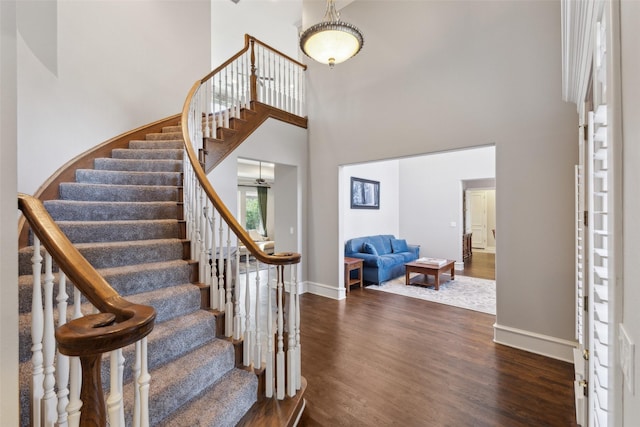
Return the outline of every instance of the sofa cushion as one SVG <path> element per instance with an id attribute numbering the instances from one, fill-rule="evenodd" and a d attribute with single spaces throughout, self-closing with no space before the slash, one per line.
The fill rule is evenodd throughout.
<path id="1" fill-rule="evenodd" d="M 374 236 L 369 236 L 368 242 L 372 244 L 375 247 L 378 254 L 379 255 L 389 254 L 392 253 L 391 240 L 392 236 L 386 235 L 378 235 Z"/>
<path id="2" fill-rule="evenodd" d="M 405 239 L 391 239 L 391 245 L 393 253 L 409 252 L 408 248 L 407 243 Z"/>
<path id="3" fill-rule="evenodd" d="M 404 263 L 404 257 L 400 254 L 386 254 L 379 256 L 379 261 L 378 266 L 384 268 L 390 268 L 396 265 Z"/>
<path id="4" fill-rule="evenodd" d="M 373 255 L 378 255 L 378 251 L 377 251 L 375 246 L 372 244 L 368 242 L 365 242 L 362 247 L 362 252 L 365 253 Z"/>

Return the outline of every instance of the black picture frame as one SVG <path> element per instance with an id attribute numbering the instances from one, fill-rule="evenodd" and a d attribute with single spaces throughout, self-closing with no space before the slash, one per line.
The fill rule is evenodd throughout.
<path id="1" fill-rule="evenodd" d="M 356 177 L 351 177 L 351 209 L 380 209 L 380 182 Z"/>

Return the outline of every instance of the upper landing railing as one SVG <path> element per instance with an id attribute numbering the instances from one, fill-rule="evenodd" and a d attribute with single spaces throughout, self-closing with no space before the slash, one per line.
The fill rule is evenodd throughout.
<path id="1" fill-rule="evenodd" d="M 286 396 L 294 396 L 301 387 L 300 358 L 300 315 L 297 277 L 301 254 L 288 252 L 269 255 L 260 250 L 222 201 L 209 181 L 203 168 L 204 138 L 224 139 L 224 129 L 232 127 L 233 118 L 249 120 L 252 103 L 261 103 L 301 117 L 305 109 L 305 65 L 285 55 L 253 37 L 245 35 L 245 47 L 222 65 L 194 84 L 185 101 L 181 120 L 186 152 L 184 168 L 184 206 L 187 235 L 191 242 L 193 255 L 199 262 L 201 280 L 210 290 L 210 307 L 225 314 L 225 336 L 244 341 L 243 365 L 265 371 L 265 396 L 282 399 Z M 244 257 L 244 273 L 240 274 L 240 251 L 236 249 L 242 246 L 251 254 Z"/>

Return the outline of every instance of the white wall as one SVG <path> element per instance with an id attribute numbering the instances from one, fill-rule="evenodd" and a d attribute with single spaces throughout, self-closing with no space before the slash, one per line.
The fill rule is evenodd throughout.
<path id="1" fill-rule="evenodd" d="M 638 194 L 638 184 L 640 180 L 640 123 L 638 119 L 640 115 L 640 55 L 638 49 L 638 41 L 640 37 L 640 28 L 637 24 L 640 20 L 640 3 L 629 1 L 616 2 L 620 8 L 622 72 L 621 77 L 624 86 L 621 91 L 622 110 L 623 158 L 623 197 L 624 201 L 623 212 L 624 246 L 623 289 L 621 293 L 623 314 L 622 322 L 636 348 L 634 361 L 635 367 L 635 393 L 630 392 L 625 383 L 621 385 L 624 390 L 616 390 L 622 398 L 624 413 L 619 415 L 620 425 L 631 427 L 640 424 L 640 340 L 640 311 L 636 305 L 640 298 L 640 262 L 640 222 L 637 217 L 640 210 L 640 198 Z"/>
<path id="2" fill-rule="evenodd" d="M 273 191 L 276 202 L 275 215 L 275 223 L 276 251 L 296 251 L 302 254 L 301 268 L 298 280 L 306 280 L 306 266 L 309 259 L 305 243 L 308 215 L 307 211 L 308 195 L 306 190 L 308 182 L 308 155 L 307 130 L 272 119 L 268 119 L 260 127 L 210 173 L 208 177 L 218 194 L 229 209 L 235 216 L 237 208 L 237 178 L 238 170 L 237 161 L 238 157 L 276 163 L 277 167 Z M 279 221 L 278 216 L 285 216 L 280 212 L 284 208 L 294 212 L 297 222 L 293 225 L 291 217 L 286 216 L 286 220 Z M 296 174 L 297 178 L 295 188 L 290 187 L 292 174 Z M 290 234 L 290 227 L 294 227 L 294 234 Z M 277 242 L 281 237 L 283 242 Z M 297 242 L 292 247 L 292 241 Z"/>
<path id="3" fill-rule="evenodd" d="M 180 112 L 191 85 L 210 70 L 210 6 L 207 0 L 163 1 L 57 1 L 57 6 L 34 16 L 25 11 L 19 15 L 18 30 L 25 33 L 33 51 L 21 36 L 18 40 L 18 95 L 20 99 L 18 113 L 18 184 L 20 191 L 32 194 L 58 168 L 75 156 L 114 136 L 142 125 Z M 39 38 L 32 36 L 44 23 L 48 29 L 55 28 L 57 37 Z"/>
<path id="4" fill-rule="evenodd" d="M 399 160 L 383 161 L 363 164 L 346 166 L 343 167 L 341 184 L 344 189 L 342 197 L 341 229 L 343 230 L 343 242 L 351 238 L 379 234 L 392 234 L 400 238 L 405 237 L 400 234 L 399 217 L 400 204 L 399 195 Z M 380 209 L 350 209 L 350 182 L 351 176 L 380 182 Z"/>
<path id="5" fill-rule="evenodd" d="M 2 237 L 0 241 L 0 341 L 0 377 L 2 381 L 0 388 L 0 418 L 5 425 L 19 425 L 18 378 L 18 313 L 16 309 L 18 305 L 17 266 L 17 158 L 16 144 L 17 138 L 17 94 L 16 90 L 17 74 L 17 53 L 15 20 L 16 8 L 16 1 L 0 1 L 0 94 L 0 177 L 0 233 Z"/>
<path id="6" fill-rule="evenodd" d="M 339 229 L 338 210 L 327 208 L 339 202 L 337 167 L 343 165 L 496 143 L 497 218 L 500 228 L 497 251 L 497 339 L 568 359 L 573 341 L 573 166 L 577 160 L 577 116 L 574 107 L 561 101 L 560 1 L 524 1 L 512 2 L 478 1 L 380 1 L 376 2 L 356 1 L 345 7 L 343 15 L 363 30 L 367 42 L 358 56 L 332 69 L 309 61 L 309 99 L 310 201 L 309 212 L 324 212 L 310 218 L 309 237 L 309 280 L 336 288 L 340 280 L 339 250 L 344 236 L 327 232 Z M 315 2 L 304 2 L 303 17 Z M 533 274 L 525 274 L 533 265 L 542 266 Z"/>
<path id="7" fill-rule="evenodd" d="M 411 243 L 421 245 L 421 256 L 436 257 L 462 261 L 462 246 L 463 224 L 462 220 L 463 180 L 489 178 L 495 177 L 495 146 L 441 153 L 430 155 L 400 159 L 400 231 Z"/>
<path id="8" fill-rule="evenodd" d="M 242 0 L 236 4 L 228 0 L 212 0 L 212 70 L 217 67 L 244 47 L 244 35 L 249 34 L 287 55 L 295 59 L 299 58 L 297 35 L 301 19 L 302 7 L 302 0 L 281 0 L 277 1 L 261 0 Z"/>

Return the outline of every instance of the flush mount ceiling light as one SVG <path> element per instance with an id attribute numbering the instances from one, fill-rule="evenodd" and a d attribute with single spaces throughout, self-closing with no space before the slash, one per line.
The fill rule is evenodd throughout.
<path id="1" fill-rule="evenodd" d="M 300 47 L 305 54 L 316 61 L 324 64 L 328 64 L 332 69 L 335 64 L 343 62 L 356 55 L 362 48 L 364 41 L 363 36 L 359 29 L 353 25 L 339 20 L 339 14 L 336 10 L 334 0 L 327 0 L 327 6 L 323 21 L 310 27 L 301 34 L 300 41 Z"/>

